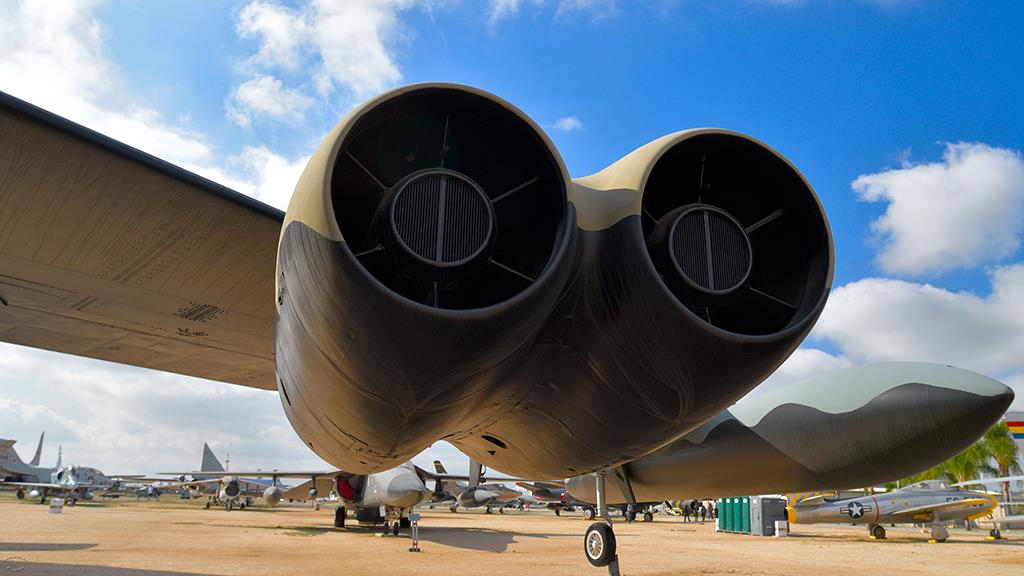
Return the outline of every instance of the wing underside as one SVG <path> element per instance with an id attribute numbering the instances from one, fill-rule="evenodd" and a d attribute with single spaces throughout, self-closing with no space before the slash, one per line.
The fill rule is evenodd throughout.
<path id="1" fill-rule="evenodd" d="M 0 341 L 260 388 L 274 389 L 274 275 L 277 240 L 283 215 L 279 211 L 0 92 L 0 256 Z"/>

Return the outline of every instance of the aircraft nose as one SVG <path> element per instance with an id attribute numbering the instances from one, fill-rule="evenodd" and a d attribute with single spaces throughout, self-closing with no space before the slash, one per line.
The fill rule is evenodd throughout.
<path id="1" fill-rule="evenodd" d="M 405 474 L 394 477 L 388 484 L 386 498 L 388 505 L 405 508 L 414 506 L 422 501 L 427 491 L 422 481 L 415 474 Z"/>

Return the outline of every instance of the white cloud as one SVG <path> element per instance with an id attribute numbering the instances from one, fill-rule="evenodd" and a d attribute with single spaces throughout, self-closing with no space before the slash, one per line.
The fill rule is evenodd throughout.
<path id="1" fill-rule="evenodd" d="M 996 269 L 991 275 L 992 291 L 988 297 L 982 297 L 966 292 L 953 292 L 930 285 L 889 279 L 867 278 L 846 285 L 834 290 L 812 336 L 831 341 L 838 345 L 844 355 L 856 361 L 914 360 L 949 364 L 995 376 L 1024 372 L 1024 307 L 1024 263 Z"/>
<path id="2" fill-rule="evenodd" d="M 243 166 L 257 183 L 246 192 L 263 202 L 282 209 L 286 209 L 294 188 L 308 160 L 308 156 L 292 161 L 274 153 L 264 146 L 253 147 L 249 146 L 244 149 L 241 154 L 233 158 L 232 161 Z"/>
<path id="3" fill-rule="evenodd" d="M 800 347 L 769 377 L 746 396 L 751 397 L 791 384 L 796 383 L 825 372 L 851 366 L 850 360 L 843 356 L 830 354 L 819 349 Z"/>
<path id="4" fill-rule="evenodd" d="M 975 268 L 985 263 L 1001 261 L 1013 255 L 1020 246 L 1020 237 L 1024 230 L 1024 160 L 1018 152 L 977 143 L 947 144 L 941 163 L 906 164 L 900 168 L 858 177 L 851 185 L 861 199 L 868 202 L 888 202 L 885 213 L 872 223 L 872 230 L 881 248 L 877 261 L 886 272 L 916 275 L 943 272 L 960 268 Z"/>
<path id="5" fill-rule="evenodd" d="M 618 10 L 618 0 L 560 0 L 555 3 L 555 18 L 571 16 L 575 13 L 590 13 L 594 21 L 603 18 L 616 14 Z M 488 22 L 492 28 L 501 21 L 512 18 L 518 14 L 521 7 L 528 4 L 539 8 L 548 4 L 548 0 L 489 0 L 490 8 Z"/>
<path id="6" fill-rule="evenodd" d="M 299 124 L 304 118 L 304 112 L 312 103 L 312 99 L 302 94 L 297 90 L 283 88 L 281 80 L 268 75 L 262 75 L 236 86 L 226 104 L 229 118 L 241 127 L 250 127 L 253 119 L 260 116 L 290 120 Z"/>
<path id="7" fill-rule="evenodd" d="M 303 43 L 307 33 L 305 21 L 301 16 L 284 7 L 265 2 L 251 2 L 240 11 L 236 30 L 242 38 L 257 38 L 261 44 L 259 50 L 253 57 L 254 62 L 267 66 L 279 66 L 287 70 L 294 70 L 298 66 Z"/>
<path id="8" fill-rule="evenodd" d="M 582 122 L 575 116 L 568 116 L 559 119 L 553 124 L 553 128 L 558 131 L 565 133 L 568 133 L 573 131 L 582 130 L 584 126 Z"/>

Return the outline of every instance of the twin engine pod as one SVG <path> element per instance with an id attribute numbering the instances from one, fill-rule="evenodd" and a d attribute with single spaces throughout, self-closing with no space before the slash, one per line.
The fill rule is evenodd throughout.
<path id="1" fill-rule="evenodd" d="M 441 438 L 493 468 L 533 477 L 567 477 L 636 458 L 688 432 L 737 399 L 771 373 L 802 340 L 823 308 L 831 284 L 833 259 L 830 231 L 819 201 L 800 173 L 775 151 L 742 134 L 713 129 L 679 132 L 651 142 L 595 175 L 572 182 L 556 149 L 537 124 L 512 105 L 488 93 L 466 86 L 434 84 L 403 87 L 367 102 L 337 125 L 314 153 L 294 192 L 280 237 L 277 284 L 277 374 L 284 409 L 299 435 L 325 460 L 349 472 L 367 473 L 395 466 Z"/>

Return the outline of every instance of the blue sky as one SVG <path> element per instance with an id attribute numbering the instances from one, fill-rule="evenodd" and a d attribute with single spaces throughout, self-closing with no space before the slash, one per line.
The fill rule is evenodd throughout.
<path id="1" fill-rule="evenodd" d="M 62 7 L 0 0 L 3 13 L 14 15 L 0 26 L 0 86 L 7 91 L 283 208 L 296 174 L 323 134 L 358 101 L 398 84 L 439 80 L 467 83 L 492 91 L 522 108 L 550 133 L 574 177 L 592 173 L 653 138 L 687 127 L 720 126 L 748 133 L 780 150 L 804 172 L 820 196 L 831 219 L 836 249 L 836 291 L 815 334 L 772 381 L 783 382 L 832 366 L 899 358 L 953 363 L 1008 381 L 1024 396 L 1024 321 L 1024 267 L 1019 246 L 1024 230 L 1024 120 L 1020 3 L 922 0 L 740 0 L 709 3 L 679 0 L 369 0 L 289 2 L 73 1 Z M 0 432 L 24 441 L 52 419 L 74 417 L 49 394 L 15 377 L 0 381 L 0 411 L 15 429 Z M 126 376 L 143 396 L 156 377 L 144 371 L 5 346 L 0 353 L 28 379 L 33 363 L 57 359 L 73 374 L 107 370 Z M 297 463 L 312 462 L 308 453 L 291 456 L 299 441 L 240 438 L 220 435 L 224 448 L 243 451 L 253 464 L 266 457 Z M 130 463 L 122 456 L 93 447 L 69 428 L 68 444 L 112 467 Z M 213 413 L 169 453 L 181 460 L 202 433 L 215 435 Z M 262 434 L 288 435 L 282 414 L 268 414 Z M 131 430 L 117 430 L 137 447 L 156 445 Z M 221 397 L 250 393 L 227 387 Z M 253 404 L 280 412 L 272 400 Z"/>

